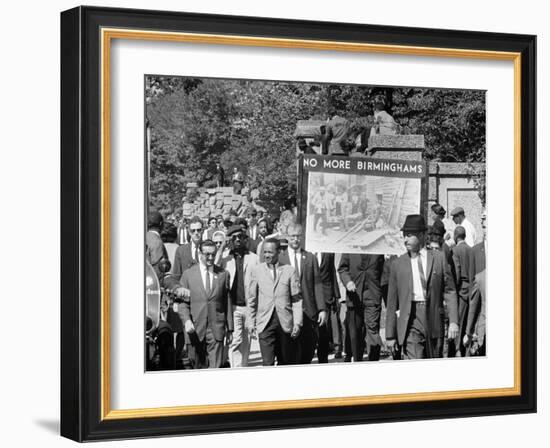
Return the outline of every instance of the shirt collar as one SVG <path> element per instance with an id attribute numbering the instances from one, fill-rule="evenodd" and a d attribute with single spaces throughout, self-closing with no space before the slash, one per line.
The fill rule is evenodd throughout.
<path id="1" fill-rule="evenodd" d="M 294 254 L 294 253 L 299 254 L 301 253 L 301 248 L 299 248 L 296 250 L 292 249 L 289 245 L 288 250 L 288 252 Z"/>

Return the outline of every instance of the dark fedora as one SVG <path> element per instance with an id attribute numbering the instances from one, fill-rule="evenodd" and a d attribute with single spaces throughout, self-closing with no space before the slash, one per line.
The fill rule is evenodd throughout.
<path id="1" fill-rule="evenodd" d="M 403 226 L 400 231 L 407 232 L 422 232 L 427 230 L 426 224 L 423 216 L 419 214 L 415 214 L 411 215 L 407 215 Z"/>

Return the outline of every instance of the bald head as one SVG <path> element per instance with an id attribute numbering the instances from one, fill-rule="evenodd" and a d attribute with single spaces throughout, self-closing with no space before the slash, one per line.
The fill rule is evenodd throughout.
<path id="1" fill-rule="evenodd" d="M 456 243 L 465 240 L 466 236 L 466 230 L 465 228 L 461 226 L 457 226 L 454 231 L 454 239 Z"/>

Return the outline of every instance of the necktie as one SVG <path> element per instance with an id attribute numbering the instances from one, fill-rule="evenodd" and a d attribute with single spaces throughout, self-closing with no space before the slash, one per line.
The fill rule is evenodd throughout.
<path id="1" fill-rule="evenodd" d="M 300 278 L 300 271 L 298 261 L 297 252 L 294 252 L 294 265 L 298 278 Z"/>
<path id="2" fill-rule="evenodd" d="M 277 276 L 277 274 L 275 265 L 272 265 L 273 275 L 273 279 L 275 283 Z"/>
<path id="3" fill-rule="evenodd" d="M 424 298 L 427 299 L 427 284 L 426 279 L 423 268 L 420 254 L 417 255 L 417 260 L 420 278 L 424 294 Z"/>
<path id="4" fill-rule="evenodd" d="M 206 271 L 206 283 L 205 288 L 207 296 L 208 295 L 210 295 L 211 290 L 210 277 L 210 273 L 208 269 Z"/>
<path id="5" fill-rule="evenodd" d="M 198 254 L 198 247 L 196 246 L 195 245 L 194 258 L 197 263 L 199 261 Z"/>

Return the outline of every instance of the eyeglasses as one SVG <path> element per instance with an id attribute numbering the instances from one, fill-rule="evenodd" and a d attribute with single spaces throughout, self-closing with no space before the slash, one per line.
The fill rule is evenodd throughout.
<path id="1" fill-rule="evenodd" d="M 200 229 L 190 229 L 190 232 L 193 233 L 200 233 L 202 230 L 202 228 L 198 228 Z"/>
<path id="2" fill-rule="evenodd" d="M 232 239 L 243 239 L 244 237 L 244 235 L 242 234 L 234 234 L 233 236 L 232 234 Z"/>
<path id="3" fill-rule="evenodd" d="M 222 245 L 223 242 L 221 241 L 217 241 L 213 243 L 217 246 L 220 245 Z"/>
<path id="4" fill-rule="evenodd" d="M 216 254 L 214 253 L 207 253 L 202 255 L 206 258 L 214 258 Z"/>

